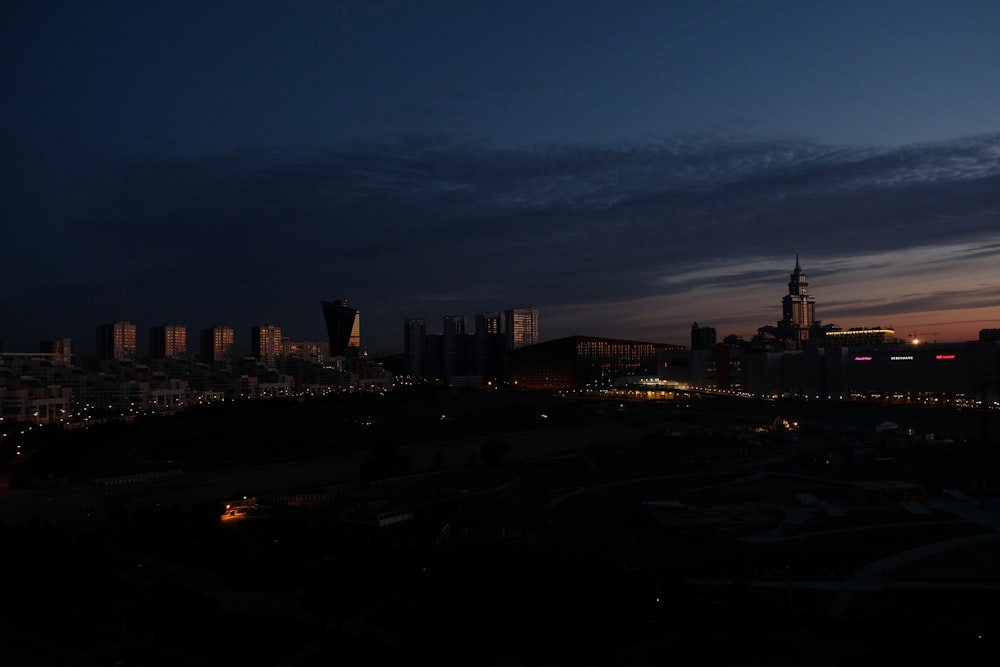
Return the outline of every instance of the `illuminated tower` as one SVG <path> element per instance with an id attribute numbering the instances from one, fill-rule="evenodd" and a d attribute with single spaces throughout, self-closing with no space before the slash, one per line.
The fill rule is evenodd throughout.
<path id="1" fill-rule="evenodd" d="M 114 323 L 98 325 L 96 329 L 96 355 L 99 360 L 134 360 L 136 355 L 136 325 L 130 322 L 114 322 Z"/>
<path id="2" fill-rule="evenodd" d="M 321 306 L 329 337 L 330 355 L 336 357 L 357 357 L 360 350 L 360 314 L 358 310 L 348 306 L 346 300 L 334 301 L 336 302 L 321 301 Z"/>
<path id="3" fill-rule="evenodd" d="M 782 304 L 782 319 L 779 323 L 779 327 L 787 339 L 797 344 L 809 338 L 811 328 L 816 324 L 815 315 L 815 298 L 808 294 L 808 282 L 800 266 L 798 253 L 796 253 L 796 263 L 788 284 L 788 294 L 783 297 Z"/>
<path id="4" fill-rule="evenodd" d="M 282 347 L 281 330 L 279 326 L 273 325 L 264 325 L 251 328 L 251 355 L 264 362 L 269 366 L 274 366 L 277 358 L 282 354 Z"/>

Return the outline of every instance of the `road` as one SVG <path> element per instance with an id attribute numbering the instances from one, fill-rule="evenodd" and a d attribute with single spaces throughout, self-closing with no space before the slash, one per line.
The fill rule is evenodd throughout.
<path id="1" fill-rule="evenodd" d="M 106 519 L 105 504 L 107 496 L 136 491 L 155 499 L 159 493 L 164 503 L 175 501 L 224 501 L 229 498 L 316 488 L 357 480 L 365 453 L 358 452 L 344 455 L 277 462 L 270 464 L 216 471 L 185 473 L 178 477 L 111 487 L 100 486 L 87 482 L 72 482 L 59 488 L 11 490 L 0 493 L 0 521 L 15 523 L 36 518 L 84 528 L 89 524 L 98 525 Z M 502 440 L 510 445 L 509 457 L 518 460 L 556 455 L 591 446 L 633 442 L 644 434 L 643 429 L 620 424 L 605 427 L 567 428 L 547 428 L 492 436 L 488 434 L 457 440 L 403 447 L 414 471 L 428 470 L 440 461 L 445 467 L 460 468 L 473 453 L 478 456 L 481 443 L 491 439 Z"/>

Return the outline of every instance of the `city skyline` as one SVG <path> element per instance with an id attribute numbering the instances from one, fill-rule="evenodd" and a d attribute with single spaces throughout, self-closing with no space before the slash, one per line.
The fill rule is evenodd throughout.
<path id="1" fill-rule="evenodd" d="M 39 341 L 67 337 L 81 353 L 91 349 L 95 323 L 128 320 L 146 329 L 176 321 L 194 331 L 221 323 L 236 330 L 238 348 L 251 326 L 272 321 L 300 339 L 327 339 L 317 301 L 345 297 L 364 314 L 363 345 L 376 354 L 403 350 L 401 321 L 533 305 L 544 314 L 544 339 L 586 335 L 686 343 L 692 321 L 747 338 L 781 318 L 782 286 L 799 252 L 821 322 L 845 328 L 880 326 L 965 341 L 1000 322 L 1000 54 L 995 45 L 1000 6 L 992 2 L 777 2 L 592 2 L 568 10 L 561 3 L 344 3 L 298 5 L 264 2 L 240 8 L 240 21 L 223 5 L 107 2 L 98 8 L 14 1 L 0 9 L 5 51 L 0 60 L 0 143 L 9 167 L 0 187 L 5 219 L 0 335 L 7 350 L 36 351 Z"/>
<path id="2" fill-rule="evenodd" d="M 977 340 L 983 329 L 996 330 L 998 326 L 981 326 L 971 336 L 950 338 L 947 332 L 899 328 L 881 323 L 841 326 L 816 317 L 816 297 L 809 292 L 807 272 L 801 265 L 800 254 L 796 252 L 793 267 L 787 277 L 787 293 L 774 299 L 780 320 L 759 322 L 750 334 L 721 330 L 715 324 L 720 318 L 703 318 L 701 328 L 714 330 L 719 340 L 731 334 L 748 341 L 759 334 L 781 338 L 789 333 L 788 326 L 799 330 L 793 336 L 804 342 L 812 325 L 844 332 L 851 330 L 893 331 L 898 340 L 918 342 L 965 342 Z M 574 336 L 592 336 L 588 331 L 542 337 L 539 333 L 539 309 L 535 307 L 517 307 L 490 311 L 482 308 L 474 313 L 440 315 L 435 326 L 427 327 L 428 317 L 405 317 L 400 322 L 403 326 L 396 349 L 375 351 L 374 357 L 404 353 L 409 343 L 409 325 L 416 321 L 426 334 L 444 334 L 459 321 L 461 333 L 476 333 L 481 326 L 486 333 L 507 332 L 512 347 Z M 332 337 L 335 333 L 341 345 L 349 344 L 367 355 L 371 351 L 360 335 L 360 309 L 344 300 L 324 301 L 320 302 L 325 331 L 316 337 L 290 334 L 277 324 L 254 325 L 247 328 L 249 333 L 244 343 L 231 326 L 196 327 L 202 337 L 208 332 L 224 329 L 229 332 L 229 345 L 232 355 L 261 357 L 261 332 L 266 329 L 275 332 L 268 338 L 270 348 L 277 350 L 283 342 L 323 341 L 333 345 Z M 182 349 L 188 327 L 183 324 L 160 324 L 143 327 L 127 320 L 98 323 L 94 340 L 62 336 L 55 340 L 69 343 L 76 354 L 84 355 L 108 356 L 100 341 L 103 329 L 117 330 L 123 326 L 131 329 L 131 352 L 123 358 L 141 358 L 173 355 L 154 351 L 165 342 L 153 340 L 165 336 L 165 330 L 178 329 Z M 645 340 L 658 344 L 686 346 L 692 342 L 688 328 L 684 339 L 667 340 L 630 335 L 610 336 L 623 340 Z M 0 348 L 7 352 L 33 353 L 53 345 L 53 338 L 39 338 L 25 349 Z M 349 321 L 337 323 L 331 330 L 331 308 L 349 313 Z M 148 334 L 149 347 L 139 345 L 142 330 Z M 199 355 L 203 349 L 186 348 L 189 355 Z"/>

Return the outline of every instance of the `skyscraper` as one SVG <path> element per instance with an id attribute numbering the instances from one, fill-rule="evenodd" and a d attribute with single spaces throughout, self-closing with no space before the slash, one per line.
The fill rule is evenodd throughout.
<path id="1" fill-rule="evenodd" d="M 357 357 L 360 350 L 360 314 L 358 310 L 348 306 L 346 299 L 337 301 L 321 301 L 321 307 L 328 331 L 330 351 L 331 356 L 350 357 Z"/>
<path id="2" fill-rule="evenodd" d="M 101 324 L 97 326 L 95 339 L 96 343 L 96 355 L 99 360 L 134 360 L 136 356 L 136 327 L 133 323 L 120 321 L 107 324 Z"/>
<path id="3" fill-rule="evenodd" d="M 407 319 L 404 323 L 404 352 L 407 373 L 414 378 L 425 378 L 425 363 L 426 325 L 424 319 Z"/>
<path id="4" fill-rule="evenodd" d="M 788 284 L 788 294 L 783 297 L 782 304 L 783 319 L 777 324 L 782 332 L 782 336 L 797 345 L 809 338 L 811 329 L 816 325 L 815 314 L 815 298 L 808 294 L 808 282 L 801 268 L 798 253 L 796 253 L 796 263 Z"/>
<path id="5" fill-rule="evenodd" d="M 169 359 L 183 357 L 186 353 L 186 326 L 174 324 L 166 324 L 150 328 L 150 357 L 156 359 Z"/>
<path id="6" fill-rule="evenodd" d="M 200 349 L 202 360 L 207 363 L 218 365 L 229 365 L 232 361 L 234 338 L 234 330 L 229 327 L 217 326 L 212 328 L 205 328 L 201 330 L 201 345 Z"/>
<path id="7" fill-rule="evenodd" d="M 475 361 L 474 370 L 475 374 L 487 380 L 499 380 L 504 377 L 507 364 L 508 341 L 505 332 L 506 322 L 502 312 L 490 312 L 475 314 L 475 332 L 474 336 L 475 352 Z"/>
<path id="8" fill-rule="evenodd" d="M 459 375 L 467 375 L 471 373 L 471 363 L 469 363 L 469 352 L 468 317 L 464 315 L 457 316 L 449 315 L 442 318 L 443 373 L 447 377 Z"/>
<path id="9" fill-rule="evenodd" d="M 508 339 L 509 349 L 515 349 L 539 342 L 539 314 L 537 308 L 521 308 L 505 311 L 505 329 Z"/>
<path id="10" fill-rule="evenodd" d="M 274 366 L 278 357 L 282 355 L 282 347 L 281 330 L 279 326 L 273 325 L 263 325 L 251 328 L 251 356 L 255 357 L 270 366 Z"/>

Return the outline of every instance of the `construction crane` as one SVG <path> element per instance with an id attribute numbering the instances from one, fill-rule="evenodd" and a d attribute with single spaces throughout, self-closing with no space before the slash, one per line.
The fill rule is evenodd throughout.
<path id="1" fill-rule="evenodd" d="M 910 334 L 910 341 L 915 345 L 921 343 L 921 337 L 934 336 L 938 335 L 938 332 L 927 332 L 919 333 L 915 332 Z"/>

